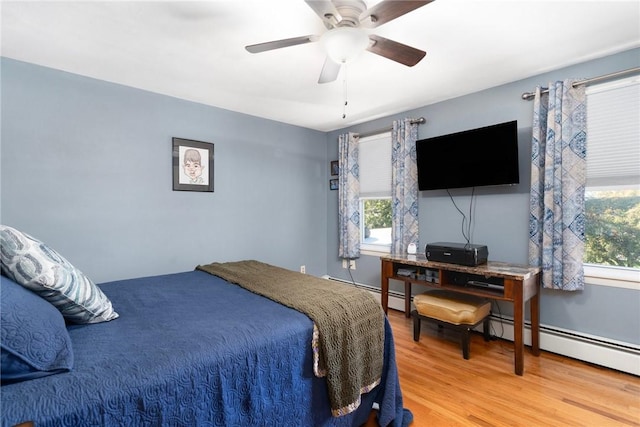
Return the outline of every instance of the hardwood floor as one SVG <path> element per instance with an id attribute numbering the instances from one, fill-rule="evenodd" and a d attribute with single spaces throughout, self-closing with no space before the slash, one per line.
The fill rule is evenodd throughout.
<path id="1" fill-rule="evenodd" d="M 413 412 L 414 420 L 410 427 L 440 426 L 640 426 L 640 377 L 589 364 L 544 351 L 537 357 L 531 356 L 528 347 L 525 351 L 525 376 L 515 376 L 513 369 L 513 347 L 511 342 L 503 340 L 484 341 L 480 333 L 472 334 L 469 361 L 462 358 L 458 335 L 452 331 L 446 331 L 439 335 L 436 326 L 430 323 L 423 323 L 419 342 L 413 341 L 412 320 L 404 317 L 404 313 L 389 309 L 389 317 L 394 333 L 397 363 L 405 407 Z"/>

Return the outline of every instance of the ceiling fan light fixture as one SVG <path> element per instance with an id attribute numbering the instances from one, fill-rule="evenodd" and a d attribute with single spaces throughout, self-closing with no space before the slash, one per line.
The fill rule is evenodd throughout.
<path id="1" fill-rule="evenodd" d="M 369 38 L 365 31 L 359 28 L 345 27 L 338 27 L 328 31 L 321 36 L 320 42 L 330 58 L 335 62 L 339 64 L 343 63 L 347 63 L 358 57 L 367 47 L 369 43 Z"/>

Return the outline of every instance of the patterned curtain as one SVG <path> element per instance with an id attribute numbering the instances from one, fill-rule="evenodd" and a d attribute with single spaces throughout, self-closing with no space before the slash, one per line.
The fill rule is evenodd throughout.
<path id="1" fill-rule="evenodd" d="M 339 186 L 338 190 L 339 206 L 338 220 L 339 230 L 339 257 L 346 259 L 360 258 L 360 223 L 359 200 L 360 187 L 358 159 L 359 158 L 358 147 L 359 139 L 354 133 L 340 135 L 338 139 L 339 145 Z"/>
<path id="2" fill-rule="evenodd" d="M 411 243 L 418 244 L 418 191 L 416 157 L 417 124 L 413 123 L 411 119 L 395 120 L 392 127 L 392 225 L 391 236 L 392 240 L 391 249 L 392 254 L 407 253 L 407 246 Z"/>
<path id="3" fill-rule="evenodd" d="M 584 289 L 583 259 L 585 236 L 584 190 L 586 182 L 586 101 L 584 84 L 573 88 L 571 79 L 549 85 L 548 94 L 542 94 L 541 88 L 537 87 L 534 103 L 531 175 L 529 261 L 531 265 L 542 266 L 542 287 L 570 291 Z"/>

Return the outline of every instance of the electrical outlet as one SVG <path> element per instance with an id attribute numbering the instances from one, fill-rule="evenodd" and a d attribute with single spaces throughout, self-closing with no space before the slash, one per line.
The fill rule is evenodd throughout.
<path id="1" fill-rule="evenodd" d="M 356 268 L 356 261 L 354 260 L 343 259 L 342 262 L 342 268 L 345 269 L 355 270 Z"/>
<path id="2" fill-rule="evenodd" d="M 305 265 L 301 265 L 300 268 L 300 272 L 304 274 L 306 274 L 306 267 Z"/>

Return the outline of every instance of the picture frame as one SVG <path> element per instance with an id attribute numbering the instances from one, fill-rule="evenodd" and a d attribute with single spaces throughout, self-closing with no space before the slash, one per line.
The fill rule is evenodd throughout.
<path id="1" fill-rule="evenodd" d="M 339 174 L 339 161 L 337 160 L 335 160 L 330 162 L 330 166 L 331 176 L 338 176 Z"/>
<path id="2" fill-rule="evenodd" d="M 214 144 L 212 143 L 173 137 L 172 144 L 173 191 L 180 191 L 214 192 Z"/>
<path id="3" fill-rule="evenodd" d="M 330 190 L 338 190 L 339 180 L 340 179 L 332 179 L 329 181 L 330 185 Z"/>

